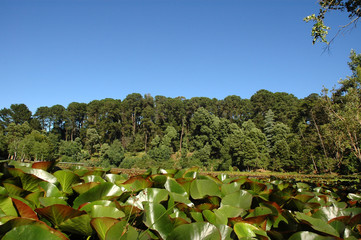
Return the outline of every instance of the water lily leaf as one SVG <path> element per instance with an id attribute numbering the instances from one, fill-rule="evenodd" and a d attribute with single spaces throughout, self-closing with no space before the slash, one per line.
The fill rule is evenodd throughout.
<path id="1" fill-rule="evenodd" d="M 221 235 L 221 240 L 231 240 L 231 234 L 233 231 L 234 230 L 230 227 L 226 225 L 222 225 L 224 224 L 220 225 L 215 225 L 219 231 Z"/>
<path id="2" fill-rule="evenodd" d="M 84 236 L 91 236 L 93 232 L 93 230 L 90 224 L 91 218 L 88 214 L 84 214 L 82 215 L 70 218 L 61 223 L 59 226 L 60 229 L 65 232 L 68 232 Z"/>
<path id="3" fill-rule="evenodd" d="M 30 192 L 34 192 L 38 190 L 38 184 L 43 181 L 44 180 L 42 180 L 34 175 L 30 174 L 26 174 L 25 172 L 20 169 L 14 168 L 9 168 L 8 171 L 15 177 L 19 177 L 21 181 L 23 189 Z"/>
<path id="4" fill-rule="evenodd" d="M 297 183 L 296 184 L 297 188 L 299 192 L 301 192 L 306 191 L 311 189 L 310 185 L 306 184 L 308 183 L 299 182 Z"/>
<path id="5" fill-rule="evenodd" d="M 10 183 L 3 183 L 4 188 L 5 186 L 6 192 L 7 192 L 9 196 L 15 196 L 24 197 L 28 194 L 30 193 L 30 192 L 23 189 L 22 188 Z"/>
<path id="6" fill-rule="evenodd" d="M 37 162 L 33 163 L 31 167 L 37 169 L 41 169 L 48 172 L 56 165 L 56 161 L 44 161 L 42 162 Z"/>
<path id="7" fill-rule="evenodd" d="M 29 218 L 31 219 L 38 220 L 37 214 L 35 213 L 33 209 L 22 201 L 18 200 L 19 199 L 12 198 L 12 200 L 21 218 L 22 217 Z"/>
<path id="8" fill-rule="evenodd" d="M 106 182 L 101 176 L 95 175 L 87 175 L 81 178 L 82 179 L 83 179 L 85 183 L 94 182 L 102 183 Z"/>
<path id="9" fill-rule="evenodd" d="M 68 204 L 64 199 L 63 197 L 39 197 L 38 202 L 44 207 L 46 207 L 57 204 L 65 205 L 69 205 Z"/>
<path id="10" fill-rule="evenodd" d="M 118 180 L 118 182 L 125 181 L 128 179 L 128 176 L 124 174 L 106 174 L 105 176 L 105 180 L 107 181 L 115 184 Z"/>
<path id="11" fill-rule="evenodd" d="M 48 182 L 44 182 L 44 181 L 39 183 L 39 187 L 44 190 L 45 194 L 45 197 L 62 197 L 62 195 L 58 188 L 53 184 Z"/>
<path id="12" fill-rule="evenodd" d="M 247 180 L 244 184 L 245 188 L 251 190 L 254 194 L 258 194 L 268 187 L 264 184 L 259 182 L 257 182 L 254 180 Z"/>
<path id="13" fill-rule="evenodd" d="M 99 200 L 107 200 L 116 197 L 120 196 L 123 192 L 121 188 L 112 183 L 108 182 L 106 182 L 98 185 L 81 194 L 74 200 L 73 205 L 74 208 L 77 208 L 84 203 Z"/>
<path id="14" fill-rule="evenodd" d="M 247 218 L 252 217 L 267 215 L 269 215 L 273 213 L 271 209 L 266 207 L 257 207 L 253 210 L 249 212 L 251 213 L 247 216 Z"/>
<path id="15" fill-rule="evenodd" d="M 190 212 L 191 215 L 193 219 L 197 222 L 204 222 L 203 215 L 202 213 L 198 212 Z"/>
<path id="16" fill-rule="evenodd" d="M 51 174 L 46 171 L 45 171 L 41 169 L 30 168 L 22 167 L 18 169 L 21 169 L 24 173 L 29 174 L 31 174 L 43 180 L 54 184 L 57 183 L 57 179 Z"/>
<path id="17" fill-rule="evenodd" d="M 175 179 L 169 178 L 168 177 L 164 185 L 164 188 L 170 192 L 179 194 L 184 196 L 188 196 L 188 194 L 187 192 L 182 185 L 178 183 Z"/>
<path id="18" fill-rule="evenodd" d="M 167 177 L 166 175 L 162 175 L 156 174 L 158 175 L 152 175 L 151 174 L 150 179 L 153 183 L 153 187 L 156 188 L 163 188 L 166 181 L 167 181 Z"/>
<path id="19" fill-rule="evenodd" d="M 116 206 L 115 202 L 108 200 L 96 200 L 98 201 L 93 201 L 90 203 L 84 204 L 79 207 L 79 210 L 81 210 L 85 211 L 89 213 L 91 212 L 94 205 L 98 205 L 107 206 L 116 207 Z"/>
<path id="20" fill-rule="evenodd" d="M 164 239 L 167 239 L 168 236 L 172 231 L 174 227 L 173 224 L 168 216 L 166 209 L 161 204 L 152 202 L 144 202 L 145 219 L 144 222 L 147 227 L 154 230 L 158 232 L 160 236 Z"/>
<path id="21" fill-rule="evenodd" d="M 115 224 L 119 222 L 119 220 L 112 218 L 106 217 L 102 217 L 100 218 L 93 218 L 90 223 L 93 228 L 97 233 L 98 237 L 102 240 L 105 240 L 105 237 L 108 230 Z"/>
<path id="22" fill-rule="evenodd" d="M 240 208 L 229 205 L 223 205 L 219 208 L 214 210 L 214 212 L 220 212 L 225 216 L 228 218 L 232 218 L 240 216 L 241 214 L 245 212 L 245 210 Z"/>
<path id="23" fill-rule="evenodd" d="M 334 240 L 334 238 L 332 237 L 321 236 L 321 235 L 311 232 L 306 231 L 302 231 L 294 234 L 288 239 L 291 240 L 306 240 L 304 239 L 311 240 Z"/>
<path id="24" fill-rule="evenodd" d="M 38 239 L 57 240 L 67 239 L 66 237 L 62 238 L 52 233 L 52 232 L 37 225 L 22 225 L 24 226 L 19 226 L 14 228 L 5 234 L 3 238 L 1 239 L 5 240 L 24 239 Z"/>
<path id="25" fill-rule="evenodd" d="M 332 219 L 337 217 L 345 215 L 343 213 L 343 209 L 338 208 L 338 207 L 334 205 L 332 206 L 328 206 L 320 208 L 317 212 L 312 215 L 312 217 L 316 218 L 321 219 L 327 222 L 328 221 Z"/>
<path id="26" fill-rule="evenodd" d="M 38 190 L 38 191 L 28 194 L 25 198 L 27 200 L 36 208 L 40 207 L 41 205 L 40 201 L 39 200 L 40 198 L 44 196 L 45 192 L 43 191 Z"/>
<path id="27" fill-rule="evenodd" d="M 138 239 L 138 236 L 139 234 L 135 228 L 131 226 L 125 221 L 120 221 L 109 228 L 109 229 L 106 233 L 105 240 L 129 240 Z"/>
<path id="28" fill-rule="evenodd" d="M 239 239 L 244 238 L 249 238 L 256 237 L 256 233 L 253 231 L 258 230 L 258 228 L 248 223 L 241 222 L 234 224 L 234 230 L 236 234 Z"/>
<path id="29" fill-rule="evenodd" d="M 193 199 L 201 199 L 207 196 L 216 196 L 221 197 L 221 192 L 218 185 L 213 181 L 212 180 L 200 179 L 194 179 L 196 180 L 192 181 L 190 188 L 190 194 Z"/>
<path id="30" fill-rule="evenodd" d="M 81 181 L 80 180 L 79 176 L 72 172 L 68 170 L 60 170 L 58 171 L 57 171 L 53 174 L 57 179 L 60 184 L 61 188 L 62 191 L 68 194 L 71 194 L 73 191 L 71 186 L 77 183 Z"/>
<path id="31" fill-rule="evenodd" d="M 359 194 L 349 193 L 347 196 L 349 199 L 359 201 L 361 200 L 361 195 Z"/>
<path id="32" fill-rule="evenodd" d="M 221 189 L 222 194 L 225 195 L 226 195 L 236 192 L 240 190 L 241 183 L 237 182 L 231 182 L 233 183 L 226 184 L 222 184 Z"/>
<path id="33" fill-rule="evenodd" d="M 228 219 L 226 215 L 221 211 L 216 211 L 212 212 L 211 210 L 204 210 L 203 213 L 203 215 L 208 222 L 215 225 L 220 224 L 226 225 L 228 223 Z"/>
<path id="34" fill-rule="evenodd" d="M 168 198 L 168 191 L 164 189 L 152 188 L 146 188 L 137 195 L 138 196 L 130 197 L 127 201 L 127 203 L 136 207 L 140 209 L 143 209 L 143 207 L 142 203 L 145 202 L 153 202 L 158 203 L 164 201 L 166 201 Z"/>
<path id="35" fill-rule="evenodd" d="M 0 209 L 8 216 L 18 216 L 18 214 L 13 204 L 13 202 L 11 198 L 6 196 L 0 196 Z"/>
<path id="36" fill-rule="evenodd" d="M 151 187 L 152 185 L 151 181 L 140 176 L 135 176 L 137 177 L 132 177 L 123 183 L 119 184 L 118 182 L 116 183 L 117 185 L 122 187 L 128 191 L 131 192 L 138 192 L 143 189 Z"/>
<path id="37" fill-rule="evenodd" d="M 312 228 L 320 232 L 328 234 L 332 236 L 334 236 L 339 237 L 339 233 L 330 225 L 326 222 L 320 219 L 317 219 L 309 216 L 303 213 L 297 212 L 295 214 L 298 219 L 309 224 Z"/>
<path id="38" fill-rule="evenodd" d="M 221 234 L 217 227 L 214 225 L 207 222 L 198 222 L 194 223 L 181 225 L 175 228 L 171 233 L 169 237 L 169 239 L 178 240 L 188 239 L 217 240 L 221 239 Z"/>
<path id="39" fill-rule="evenodd" d="M 104 176 L 106 172 L 110 170 L 110 168 L 104 168 L 98 167 L 94 167 L 93 169 L 85 173 L 84 176 L 93 175 L 99 176 L 102 177 Z"/>
<path id="40" fill-rule="evenodd" d="M 8 233 L 12 230 L 13 230 L 22 226 L 35 226 L 40 227 L 40 228 L 52 233 L 53 234 L 63 240 L 67 240 L 68 238 L 64 236 L 64 234 L 59 231 L 55 229 L 50 227 L 42 221 L 30 219 L 28 218 L 17 217 L 9 220 L 7 222 L 0 226 L 0 233 Z M 31 239 L 33 238 L 30 238 L 30 234 L 17 239 Z M 23 230 L 25 234 L 29 233 L 25 230 Z M 38 239 L 39 238 L 35 238 L 33 239 Z M 7 239 L 11 239 L 13 238 L 9 238 Z"/>
<path id="41" fill-rule="evenodd" d="M 193 168 L 183 169 L 179 170 L 174 176 L 175 179 L 182 178 L 190 178 L 195 179 L 197 176 L 198 175 L 199 167 L 191 167 Z"/>
<path id="42" fill-rule="evenodd" d="M 224 196 L 221 202 L 221 206 L 226 205 L 234 206 L 235 207 L 245 209 L 250 209 L 252 201 L 253 195 L 244 190 L 241 190 Z"/>
<path id="43" fill-rule="evenodd" d="M 76 217 L 86 213 L 85 211 L 80 211 L 72 208 L 68 206 L 59 204 L 55 204 L 47 207 L 35 209 L 36 212 L 47 219 L 55 225 L 55 226 L 59 226 L 61 223 L 70 218 Z"/>
<path id="44" fill-rule="evenodd" d="M 82 194 L 86 192 L 92 188 L 99 185 L 101 183 L 95 182 L 88 182 L 90 183 L 77 184 L 79 185 L 72 186 L 72 189 L 79 194 Z"/>
<path id="45" fill-rule="evenodd" d="M 122 218 L 125 216 L 124 212 L 123 212 L 119 210 L 115 207 L 110 206 L 94 205 L 93 205 L 91 209 L 91 215 L 93 218 L 102 217 L 121 218 Z"/>
<path id="46" fill-rule="evenodd" d="M 172 198 L 174 202 L 180 203 L 184 203 L 185 204 L 189 207 L 194 207 L 194 203 L 190 201 L 188 197 L 186 196 L 175 193 L 170 192 L 169 194 L 171 198 Z"/>

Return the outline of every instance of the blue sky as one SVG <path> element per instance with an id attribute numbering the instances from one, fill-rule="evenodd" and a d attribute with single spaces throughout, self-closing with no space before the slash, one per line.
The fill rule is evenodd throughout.
<path id="1" fill-rule="evenodd" d="M 350 75 L 347 63 L 350 50 L 355 49 L 357 53 L 361 52 L 361 30 L 357 28 L 338 37 L 332 46 L 330 52 L 323 53 L 323 44 L 312 45 L 310 33 L 312 25 L 301 21 L 304 17 L 317 11 L 317 0 L 255 0 L 251 1 L 231 0 L 30 0 L 1 0 L 0 5 L 0 75 L 1 96 L 0 108 L 9 107 L 14 103 L 25 103 L 33 113 L 40 106 L 52 106 L 58 103 L 66 107 L 72 101 L 88 103 L 93 100 L 106 98 L 123 99 L 130 93 L 161 95 L 169 97 L 183 96 L 187 98 L 199 96 L 222 99 L 229 95 L 237 95 L 243 98 L 249 98 L 260 89 L 291 93 L 302 99 L 312 93 L 320 93 L 323 87 L 332 88 L 340 79 Z M 346 15 L 338 13 L 329 15 L 325 22 L 332 27 L 330 35 L 334 34 L 338 26 L 347 23 Z"/>

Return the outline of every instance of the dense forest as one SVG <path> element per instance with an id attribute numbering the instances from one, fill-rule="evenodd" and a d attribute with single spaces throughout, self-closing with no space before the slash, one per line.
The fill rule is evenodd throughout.
<path id="1" fill-rule="evenodd" d="M 248 100 L 235 95 L 228 96 L 222 100 L 199 97 L 188 99 L 181 97 L 172 98 L 163 96 L 142 95 L 138 93 L 129 94 L 124 100 L 107 98 L 86 103 L 72 102 L 66 107 L 59 105 L 39 107 L 33 114 L 25 104 L 15 104 L 0 110 L 0 156 L 21 161 L 28 160 L 57 160 L 65 162 L 83 162 L 91 166 L 110 166 L 127 168 L 157 166 L 165 168 L 175 168 L 197 166 L 210 170 L 219 170 L 238 169 L 242 171 L 257 170 L 312 172 L 316 173 L 331 172 L 347 174 L 361 171 L 361 104 L 361 55 L 351 50 L 349 66 L 353 74 L 339 82 L 338 87 L 331 90 L 324 89 L 321 94 L 314 93 L 300 100 L 290 93 L 259 90 Z"/>

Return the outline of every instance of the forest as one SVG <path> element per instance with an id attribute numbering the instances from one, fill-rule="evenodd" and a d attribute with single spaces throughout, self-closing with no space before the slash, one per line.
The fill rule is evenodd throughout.
<path id="1" fill-rule="evenodd" d="M 152 166 L 167 168 L 182 168 L 198 166 L 206 170 L 235 170 L 246 171 L 263 170 L 308 173 L 321 173 L 332 172 L 343 174 L 360 172 L 361 168 L 361 110 L 360 106 L 361 86 L 361 55 L 351 51 L 348 64 L 353 75 L 345 77 L 333 90 L 323 89 L 321 94 L 313 93 L 302 99 L 285 92 L 273 92 L 263 89 L 258 91 L 247 100 L 235 95 L 230 95 L 221 100 L 204 97 L 195 97 L 191 98 L 142 95 L 138 93 L 128 94 L 124 100 L 108 98 L 87 103 L 73 102 L 66 106 L 59 105 L 38 107 L 35 113 L 31 112 L 25 104 L 13 104 L 8 108 L 0 109 L 0 157 L 4 159 L 43 161 L 80 162 L 90 166 L 133 168 L 146 168 Z"/>

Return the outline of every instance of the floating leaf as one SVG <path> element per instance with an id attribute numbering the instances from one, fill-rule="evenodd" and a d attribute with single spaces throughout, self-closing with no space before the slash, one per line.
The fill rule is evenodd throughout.
<path id="1" fill-rule="evenodd" d="M 139 233 L 131 226 L 125 221 L 120 221 L 109 228 L 109 229 L 106 233 L 105 240 L 131 240 L 138 239 L 138 237 Z"/>
<path id="2" fill-rule="evenodd" d="M 5 234 L 2 240 L 26 239 L 41 239 L 54 240 L 58 240 L 67 239 L 66 237 L 62 238 L 54 234 L 50 231 L 39 226 L 35 225 L 25 225 L 17 227 L 16 227 L 11 230 Z"/>
<path id="3" fill-rule="evenodd" d="M 145 216 L 145 220 L 144 222 L 148 228 L 152 229 L 158 232 L 160 236 L 164 239 L 167 239 L 168 236 L 172 231 L 174 227 L 173 224 L 168 216 L 168 215 L 165 208 L 160 204 L 159 203 L 145 202 L 144 204 Z"/>
<path id="4" fill-rule="evenodd" d="M 295 214 L 298 219 L 303 221 L 307 223 L 314 229 L 320 232 L 328 234 L 332 236 L 334 236 L 339 237 L 339 233 L 331 226 L 322 220 L 311 217 L 303 213 L 297 212 Z"/>
<path id="5" fill-rule="evenodd" d="M 332 237 L 321 236 L 321 235 L 311 232 L 306 231 L 302 231 L 294 234 L 288 239 L 291 240 L 306 240 L 304 239 L 311 240 L 334 240 L 334 238 Z"/>
<path id="6" fill-rule="evenodd" d="M 79 176 L 72 172 L 68 170 L 61 170 L 57 171 L 53 174 L 57 179 L 61 186 L 62 191 L 68 194 L 70 194 L 73 192 L 72 187 L 73 184 L 80 182 L 80 180 Z"/>
<path id="7" fill-rule="evenodd" d="M 13 204 L 13 202 L 11 198 L 6 196 L 0 196 L 0 209 L 8 216 L 18 216 L 18 214 Z"/>
<path id="8" fill-rule="evenodd" d="M 101 176 L 95 175 L 87 175 L 81 178 L 82 179 L 83 179 L 85 183 L 94 182 L 102 183 L 106 182 Z"/>
<path id="9" fill-rule="evenodd" d="M 217 227 L 207 222 L 198 222 L 194 223 L 181 225 L 175 228 L 172 232 L 169 237 L 169 239 L 176 240 L 192 239 L 207 240 L 217 240 L 221 239 L 221 235 L 219 229 L 218 231 Z"/>
<path id="10" fill-rule="evenodd" d="M 107 232 L 111 227 L 112 226 L 118 222 L 119 222 L 119 220 L 112 218 L 106 217 L 103 217 L 99 218 L 93 218 L 90 223 L 97 233 L 98 237 L 102 240 L 105 240 L 105 237 Z"/>
<path id="11" fill-rule="evenodd" d="M 221 202 L 221 206 L 226 205 L 228 205 L 244 209 L 250 209 L 252 201 L 253 195 L 244 190 L 241 190 L 224 196 Z"/>
<path id="12" fill-rule="evenodd" d="M 117 185 L 122 187 L 128 191 L 131 192 L 139 192 L 139 191 L 152 186 L 152 183 L 147 179 L 142 178 L 144 177 L 138 176 L 137 177 L 133 177 L 124 182 L 125 183 L 118 184 L 118 182 L 116 183 Z"/>
<path id="13" fill-rule="evenodd" d="M 82 194 L 86 192 L 92 188 L 99 185 L 101 183 L 94 182 L 90 182 L 88 183 L 80 184 L 73 186 L 72 187 L 73 190 L 79 194 Z"/>
<path id="14" fill-rule="evenodd" d="M 143 207 L 142 203 L 145 202 L 153 202 L 158 203 L 164 201 L 166 201 L 168 198 L 168 191 L 163 189 L 151 188 L 146 188 L 137 195 L 138 196 L 130 197 L 127 202 L 127 203 L 136 207 L 140 209 L 143 209 Z"/>
<path id="15" fill-rule="evenodd" d="M 29 218 L 31 219 L 38 220 L 37 214 L 35 213 L 33 209 L 22 201 L 18 200 L 19 199 L 12 198 L 12 200 L 21 218 L 22 217 Z"/>
<path id="16" fill-rule="evenodd" d="M 98 200 L 105 200 L 120 196 L 123 192 L 120 187 L 119 187 L 114 184 L 109 182 L 105 182 L 98 185 L 81 194 L 74 200 L 73 205 L 74 208 L 78 208 L 81 204 Z"/>
<path id="17" fill-rule="evenodd" d="M 59 197 L 39 197 L 39 200 L 38 200 L 40 204 L 44 207 L 46 207 L 57 204 L 65 205 L 69 205 L 68 204 L 64 199 L 65 198 Z"/>
<path id="18" fill-rule="evenodd" d="M 14 239 L 10 236 L 15 236 L 11 234 L 23 234 L 22 232 L 24 232 L 24 234 L 28 234 L 30 235 L 22 235 L 15 239 L 39 239 L 37 238 L 31 238 L 32 234 L 30 229 L 30 231 L 26 230 L 28 228 L 26 228 L 21 231 L 16 231 L 14 230 L 20 228 L 18 227 L 27 226 L 34 226 L 39 227 L 38 230 L 43 229 L 50 233 L 51 233 L 58 237 L 57 239 L 67 240 L 68 238 L 65 237 L 64 234 L 59 231 L 55 229 L 50 227 L 42 221 L 25 218 L 18 217 L 16 218 L 12 218 L 2 225 L 0 225 L 0 232 L 3 233 L 8 233 L 13 230 L 17 233 L 12 233 L 7 237 L 10 237 L 6 239 Z"/>
<path id="19" fill-rule="evenodd" d="M 42 170 L 43 169 L 27 168 L 22 167 L 20 168 L 24 173 L 29 174 L 31 174 L 43 180 L 54 184 L 57 183 L 57 179 L 51 174 L 46 171 Z"/>
<path id="20" fill-rule="evenodd" d="M 93 205 L 91 209 L 91 215 L 93 218 L 102 217 L 121 218 L 125 216 L 124 212 L 121 211 L 116 208 L 117 207 L 107 206 L 97 205 Z"/>
<path id="21" fill-rule="evenodd" d="M 35 210 L 36 212 L 44 217 L 54 224 L 55 226 L 59 226 L 61 223 L 70 218 L 71 218 L 85 214 L 85 211 L 79 211 L 68 206 L 63 205 L 59 204 L 55 204 L 44 208 L 39 208 Z"/>
<path id="22" fill-rule="evenodd" d="M 32 168 L 39 169 L 41 169 L 45 171 L 49 171 L 55 166 L 56 162 L 54 161 L 43 161 L 41 162 L 36 162 L 32 164 Z"/>
<path id="23" fill-rule="evenodd" d="M 248 223 L 241 222 L 234 224 L 234 230 L 236 234 L 239 239 L 244 238 L 249 238 L 256 237 L 256 233 L 253 231 L 258 230 L 258 228 Z"/>
<path id="24" fill-rule="evenodd" d="M 85 236 L 91 236 L 93 232 L 93 230 L 90 224 L 91 218 L 88 214 L 84 214 L 82 215 L 70 218 L 66 220 L 59 225 L 59 228 L 63 231 Z"/>
<path id="25" fill-rule="evenodd" d="M 196 180 L 192 181 L 190 188 L 190 194 L 193 199 L 201 199 L 207 196 L 216 196 L 220 197 L 221 195 L 221 193 L 219 187 L 215 182 L 211 180 L 199 179 L 194 179 Z"/>
<path id="26" fill-rule="evenodd" d="M 62 195 L 58 188 L 54 184 L 47 182 L 44 181 L 39 183 L 39 187 L 45 191 L 45 197 L 62 197 Z"/>

